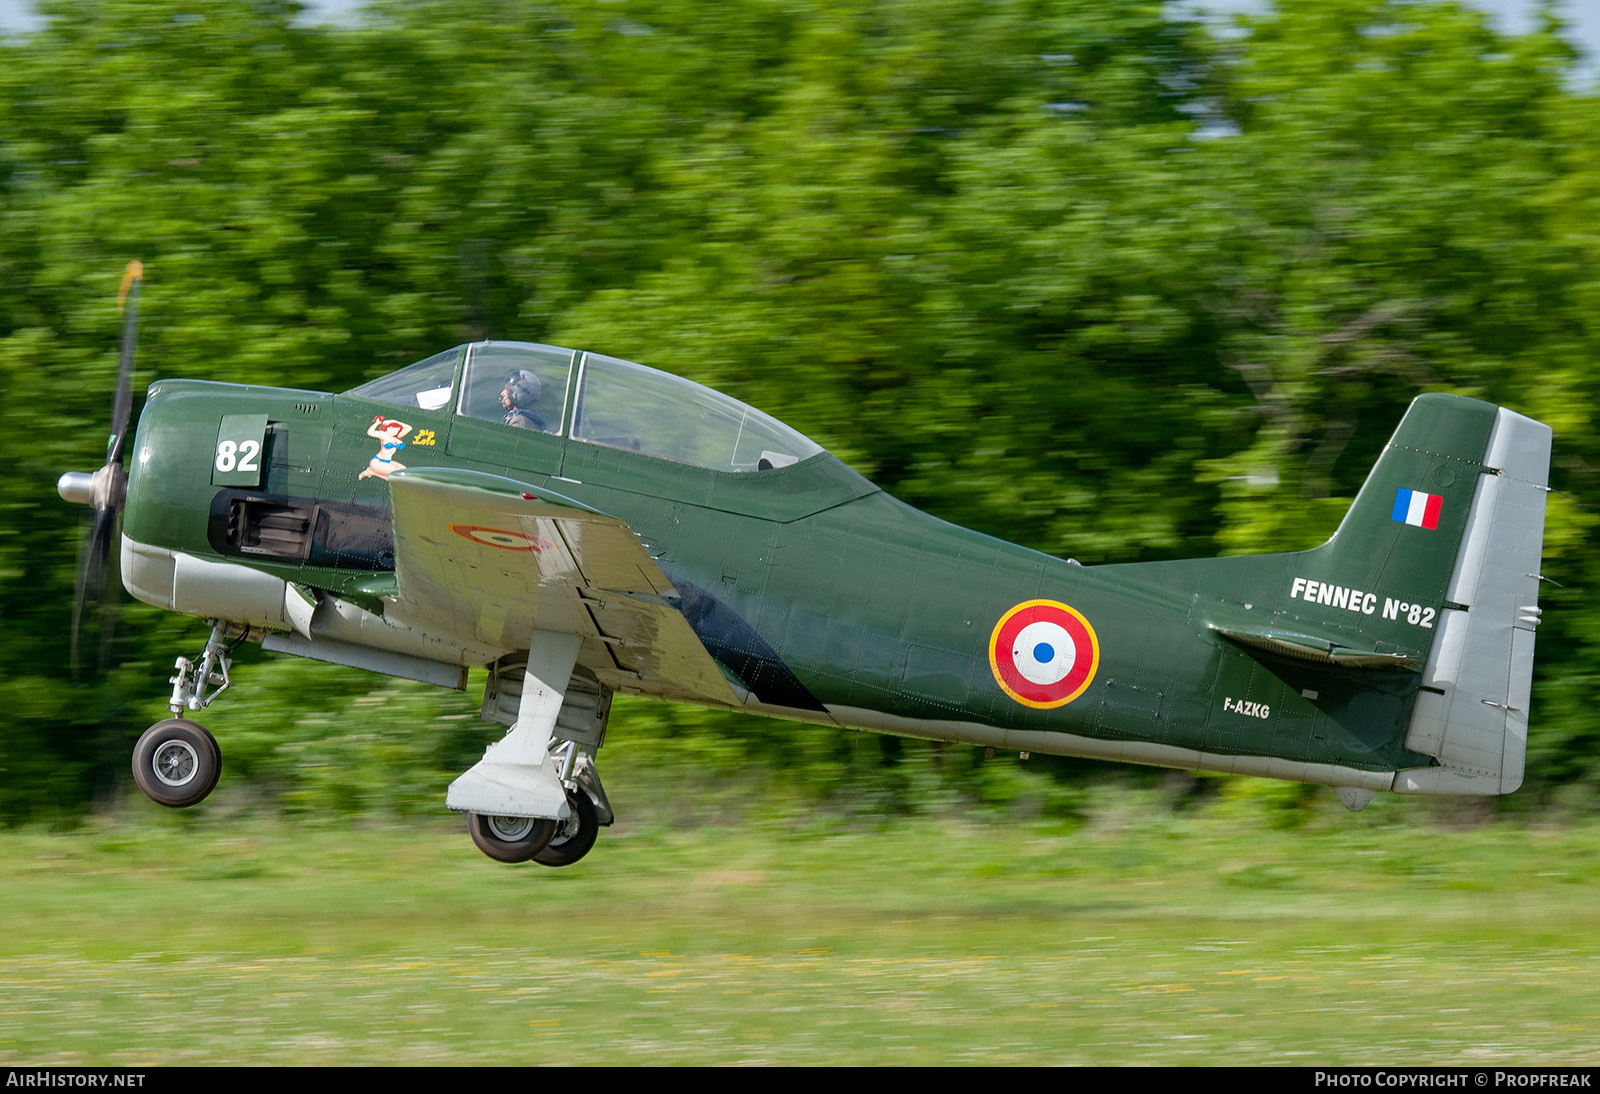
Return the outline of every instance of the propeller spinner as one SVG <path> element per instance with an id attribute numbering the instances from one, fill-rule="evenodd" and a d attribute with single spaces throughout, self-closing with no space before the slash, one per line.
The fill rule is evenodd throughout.
<path id="1" fill-rule="evenodd" d="M 95 511 L 90 533 L 77 572 L 72 625 L 72 663 L 76 670 L 80 632 L 86 603 L 98 599 L 103 589 L 118 518 L 125 499 L 127 476 L 123 463 L 132 401 L 131 383 L 135 365 L 139 291 L 142 278 L 142 264 L 136 260 L 128 263 L 119 291 L 119 308 L 123 316 L 118 379 L 112 409 L 111 432 L 105 464 L 94 473 L 67 472 L 58 479 L 58 492 L 63 499 L 92 507 Z"/>

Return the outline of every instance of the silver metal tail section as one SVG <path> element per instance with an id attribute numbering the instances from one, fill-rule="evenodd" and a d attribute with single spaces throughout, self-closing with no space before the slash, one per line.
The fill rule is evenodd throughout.
<path id="1" fill-rule="evenodd" d="M 1444 607 L 1405 743 L 1409 749 L 1437 758 L 1438 766 L 1398 771 L 1393 789 L 1403 794 L 1509 794 L 1520 787 L 1524 772 L 1535 631 L 1539 620 L 1538 587 L 1552 430 L 1543 424 L 1501 407 L 1494 422 L 1484 463 L 1490 469 L 1480 475 L 1446 599 L 1459 607 Z"/>

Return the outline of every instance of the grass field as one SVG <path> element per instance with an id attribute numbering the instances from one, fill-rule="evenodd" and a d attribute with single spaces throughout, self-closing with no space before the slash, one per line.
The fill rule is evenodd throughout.
<path id="1" fill-rule="evenodd" d="M 902 820 L 867 831 L 773 821 L 749 828 L 610 829 L 591 858 L 565 871 L 497 866 L 477 853 L 461 832 L 427 824 L 334 828 L 139 812 L 141 819 L 59 833 L 29 830 L 0 835 L 0 1064 L 705 1064 L 1593 1064 L 1600 1060 L 1600 828 L 1436 827 L 1334 811 L 1287 831 L 1246 808 L 1175 818 L 1149 798 L 1119 794 L 1079 827 Z"/>

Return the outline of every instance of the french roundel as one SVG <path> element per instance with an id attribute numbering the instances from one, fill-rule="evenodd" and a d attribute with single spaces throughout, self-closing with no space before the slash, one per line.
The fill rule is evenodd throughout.
<path id="1" fill-rule="evenodd" d="M 1098 665 L 1099 647 L 1095 631 L 1082 614 L 1062 603 L 1046 600 L 1032 600 L 1017 605 L 1003 615 L 992 632 L 988 656 L 998 685 L 1013 699 L 1027 706 L 1044 709 L 1062 706 L 1079 697 L 1091 683 Z"/>
<path id="2" fill-rule="evenodd" d="M 517 530 L 501 529 L 457 523 L 449 525 L 449 529 L 456 534 L 481 545 L 504 550 L 539 553 L 552 549 L 554 545 L 551 541 Z"/>

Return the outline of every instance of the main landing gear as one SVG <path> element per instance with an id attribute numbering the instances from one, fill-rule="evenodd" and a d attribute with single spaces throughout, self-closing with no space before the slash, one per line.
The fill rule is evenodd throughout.
<path id="1" fill-rule="evenodd" d="M 575 741 L 552 741 L 552 753 L 559 761 L 568 815 L 558 819 L 468 813 L 468 829 L 475 846 L 491 858 L 508 863 L 531 861 L 543 866 L 558 867 L 572 865 L 586 856 L 596 843 L 602 822 L 597 800 L 604 801 L 593 767 L 593 750 Z"/>
<path id="2" fill-rule="evenodd" d="M 596 843 L 601 826 L 612 823 L 613 817 L 594 768 L 594 752 L 603 733 L 603 722 L 590 741 L 552 738 L 549 748 L 551 766 L 560 772 L 560 783 L 565 791 L 566 816 L 558 818 L 517 816 L 468 812 L 468 831 L 475 846 L 487 856 L 503 863 L 533 862 L 543 866 L 558 867 L 572 865 L 586 856 Z M 602 719 L 609 708 L 609 696 L 603 696 Z"/>
<path id="3" fill-rule="evenodd" d="M 479 850 L 499 862 L 516 863 L 530 861 L 550 867 L 568 866 L 582 859 L 594 847 L 600 828 L 615 819 L 595 770 L 595 754 L 603 741 L 610 708 L 610 692 L 584 670 L 574 670 L 580 640 L 574 636 L 535 633 L 526 661 L 505 659 L 492 665 L 481 716 L 511 727 L 505 738 L 489 746 L 482 761 L 450 785 L 446 806 L 468 813 L 468 831 Z"/>
<path id="4" fill-rule="evenodd" d="M 468 813 L 468 832 L 475 846 L 491 859 L 510 864 L 532 861 L 543 866 L 558 867 L 570 865 L 582 859 L 594 847 L 601 826 L 597 806 L 580 784 L 566 794 L 569 814 L 565 819 L 554 819 Z"/>
<path id="5" fill-rule="evenodd" d="M 247 631 L 229 645 L 224 625 L 216 623 L 198 660 L 178 657 L 169 708 L 178 716 L 160 721 L 146 730 L 135 746 L 132 762 L 133 774 L 138 787 L 149 799 L 167 807 L 180 808 L 198 804 L 214 789 L 221 772 L 220 748 L 209 730 L 183 716 L 184 711 L 203 709 L 230 685 L 231 654 L 246 639 Z"/>

